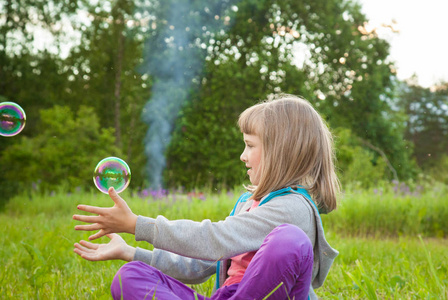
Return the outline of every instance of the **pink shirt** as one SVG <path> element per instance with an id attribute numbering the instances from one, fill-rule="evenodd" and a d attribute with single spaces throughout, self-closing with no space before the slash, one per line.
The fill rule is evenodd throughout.
<path id="1" fill-rule="evenodd" d="M 226 286 L 238 283 L 242 280 L 244 274 L 250 262 L 257 251 L 250 252 L 244 253 L 231 258 L 231 263 L 227 273 L 228 277 L 222 286 Z M 260 201 L 254 201 L 252 205 L 248 211 L 249 211 L 255 208 L 259 205 Z"/>

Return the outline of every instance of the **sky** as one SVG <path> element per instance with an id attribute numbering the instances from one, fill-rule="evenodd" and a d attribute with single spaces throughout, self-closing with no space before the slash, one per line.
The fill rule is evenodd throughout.
<path id="1" fill-rule="evenodd" d="M 390 59 L 395 62 L 397 70 L 397 76 L 401 81 L 411 77 L 414 73 L 417 75 L 419 84 L 424 87 L 430 87 L 442 80 L 448 83 L 448 0 L 358 0 L 362 6 L 362 10 L 370 21 L 370 25 L 376 27 L 381 25 L 381 23 L 390 24 L 395 20 L 394 28 L 399 30 L 399 33 L 392 33 L 391 30 L 384 30 L 379 32 L 379 36 L 387 40 L 391 44 L 390 55 Z"/>

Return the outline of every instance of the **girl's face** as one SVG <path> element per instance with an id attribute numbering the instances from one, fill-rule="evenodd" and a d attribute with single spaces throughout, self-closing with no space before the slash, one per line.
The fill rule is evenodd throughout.
<path id="1" fill-rule="evenodd" d="M 243 161 L 248 169 L 247 174 L 249 175 L 250 181 L 253 185 L 259 185 L 260 176 L 259 171 L 260 173 L 260 164 L 262 152 L 262 145 L 261 141 L 259 137 L 255 135 L 243 134 L 245 146 L 244 150 L 240 157 L 241 161 Z"/>

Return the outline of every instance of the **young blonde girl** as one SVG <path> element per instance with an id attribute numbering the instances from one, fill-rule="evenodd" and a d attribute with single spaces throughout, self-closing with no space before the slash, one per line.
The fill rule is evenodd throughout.
<path id="1" fill-rule="evenodd" d="M 168 220 L 161 215 L 154 218 L 135 215 L 111 187 L 109 194 L 115 204 L 111 209 L 81 205 L 77 208 L 98 216 L 73 215 L 73 219 L 94 224 L 74 226 L 76 230 L 99 231 L 88 239 L 92 240 L 106 235 L 112 240 L 107 244 L 95 244 L 85 241 L 75 244 L 75 252 L 85 259 L 93 261 L 115 259 L 129 261 L 117 273 L 112 283 L 111 289 L 114 299 L 152 299 L 153 295 L 158 299 L 209 299 L 196 293 L 185 284 L 195 284 L 203 282 L 216 272 L 216 288 L 210 299 L 262 299 L 275 290 L 268 299 L 317 299 L 314 290 L 322 285 L 338 252 L 326 242 L 319 213 L 328 213 L 336 208 L 336 196 L 340 188 L 334 171 L 332 137 L 321 117 L 306 100 L 290 95 L 280 95 L 250 107 L 241 114 L 238 123 L 243 134 L 245 148 L 240 158 L 248 169 L 248 173 L 251 184 L 237 202 L 229 217 L 220 222 L 181 220 Z M 153 251 L 128 246 L 117 233 L 134 233 L 137 241 L 146 241 L 154 245 Z"/>

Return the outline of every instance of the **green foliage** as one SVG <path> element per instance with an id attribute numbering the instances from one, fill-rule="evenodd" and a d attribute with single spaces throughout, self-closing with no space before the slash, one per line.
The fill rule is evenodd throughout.
<path id="1" fill-rule="evenodd" d="M 136 16 L 136 1 L 121 0 L 119 1 L 90 3 L 83 0 L 82 7 L 92 19 L 91 25 L 73 22 L 80 32 L 82 43 L 74 47 L 67 58 L 63 61 L 64 66 L 60 71 L 66 79 L 67 85 L 64 96 L 65 104 L 71 107 L 73 111 L 78 110 L 80 106 L 85 105 L 92 107 L 98 118 L 100 126 L 106 128 L 114 128 L 115 144 L 120 149 L 124 159 L 129 165 L 133 174 L 132 188 L 141 188 L 144 184 L 144 167 L 146 163 L 143 140 L 148 127 L 141 121 L 141 115 L 145 104 L 149 98 L 151 81 L 148 75 L 140 73 L 138 69 L 143 60 L 143 51 L 144 41 L 142 33 L 146 30 L 146 26 L 140 26 L 139 20 Z M 126 26 L 127 22 L 134 22 L 139 26 Z"/>
<path id="2" fill-rule="evenodd" d="M 374 156 L 372 153 L 365 150 L 359 147 L 354 148 L 356 149 L 352 149 L 352 159 L 353 159 L 349 165 L 345 165 L 345 171 L 342 172 L 341 181 L 351 185 L 358 186 L 364 188 L 374 187 L 385 178 L 384 173 L 385 173 L 386 165 L 384 161 L 379 157 L 375 163 L 374 160 Z"/>
<path id="3" fill-rule="evenodd" d="M 414 143 L 414 156 L 422 169 L 438 168 L 439 163 L 443 163 L 444 156 L 448 155 L 448 83 L 442 83 L 430 89 L 421 87 L 411 81 L 417 78 L 414 78 L 407 83 L 403 83 L 399 86 L 398 93 L 397 106 L 408 117 L 405 121 L 405 137 Z"/>
<path id="4" fill-rule="evenodd" d="M 415 166 L 411 158 L 411 147 L 403 139 L 403 128 L 400 124 L 401 116 L 392 110 L 388 100 L 393 96 L 392 65 L 386 60 L 389 49 L 388 43 L 372 33 L 367 33 L 362 29 L 366 20 L 358 4 L 336 0 L 307 2 L 267 1 L 241 1 L 235 14 L 229 15 L 234 23 L 228 31 L 213 35 L 213 41 L 203 40 L 208 47 L 204 77 L 198 79 L 200 90 L 191 96 L 191 101 L 180 114 L 170 146 L 166 153 L 168 162 L 165 179 L 169 186 L 200 186 L 221 183 L 231 187 L 243 180 L 243 168 L 238 159 L 242 147 L 235 124 L 239 114 L 246 108 L 272 93 L 283 92 L 304 96 L 323 114 L 333 128 L 347 128 L 356 136 L 383 150 L 401 179 L 415 176 Z M 391 179 L 390 172 L 384 172 L 384 164 L 379 153 L 355 148 L 350 155 L 352 166 L 339 165 L 345 170 L 346 181 L 353 179 L 360 181 L 362 186 L 373 184 L 381 179 Z M 309 50 L 309 58 L 300 65 L 294 62 L 294 49 L 298 44 Z M 363 174 L 355 174 L 360 167 L 365 167 Z"/>
<path id="5" fill-rule="evenodd" d="M 184 109 L 179 117 L 167 154 L 168 161 L 165 179 L 169 186 L 184 186 L 188 188 L 199 186 L 206 186 L 231 187 L 242 182 L 245 177 L 245 169 L 239 158 L 243 148 L 242 134 L 236 124 L 239 113 L 247 107 L 254 103 L 252 96 L 245 93 L 242 85 L 248 84 L 240 80 L 254 75 L 254 69 L 249 67 L 240 72 L 235 64 L 216 66 L 206 87 L 202 88 L 198 96 L 194 97 L 189 105 Z M 233 73 L 234 88 L 230 89 L 222 83 L 221 78 L 226 77 L 231 78 Z M 217 93 L 223 94 L 221 101 L 217 101 Z M 259 94 L 261 99 L 261 88 Z"/>
<path id="6" fill-rule="evenodd" d="M 97 163 L 103 158 L 109 156 L 120 156 L 121 152 L 114 145 L 113 129 L 100 128 L 99 121 L 92 108 L 81 106 L 75 115 L 68 107 L 56 106 L 50 109 L 41 110 L 40 121 L 42 127 L 38 134 L 31 138 L 21 137 L 20 142 L 12 145 L 3 152 L 1 159 L 6 163 L 1 166 L 3 176 L 7 182 L 19 183 L 21 189 L 28 190 L 32 188 L 44 191 L 52 191 L 62 184 L 66 185 L 67 191 L 78 187 L 87 188 L 92 186 L 92 174 Z"/>
<path id="7" fill-rule="evenodd" d="M 62 99 L 65 79 L 59 72 L 62 64 L 62 60 L 55 51 L 63 42 L 64 30 L 65 26 L 61 26 L 61 19 L 75 13 L 78 7 L 78 1 L 68 0 L 36 1 L 31 0 L 7 0 L 0 5 L 0 13 L 4 21 L 0 25 L 0 95 L 22 106 L 28 117 L 26 126 L 22 134 L 29 136 L 34 134 L 39 116 L 39 109 L 50 107 Z M 50 51 L 38 51 L 34 44 L 34 33 L 39 29 L 46 33 L 51 33 L 55 38 Z M 3 150 L 6 145 L 12 141 L 5 142 L 2 138 L 0 144 L 0 150 Z"/>
<path id="8" fill-rule="evenodd" d="M 382 157 L 376 157 L 372 151 L 365 148 L 349 129 L 339 128 L 333 132 L 335 139 L 335 143 L 338 171 L 342 186 L 350 185 L 365 188 L 375 187 L 386 178 L 386 164 Z"/>
<path id="9" fill-rule="evenodd" d="M 124 26 L 123 19 L 133 19 L 134 1 L 116 1 L 110 5 L 103 3 L 91 4 L 85 1 L 69 0 L 42 2 L 23 0 L 15 0 L 0 8 L 2 14 L 7 21 L 0 25 L 0 95 L 7 100 L 19 103 L 27 114 L 27 123 L 20 136 L 8 139 L 0 137 L 0 154 L 15 144 L 22 143 L 15 148 L 35 146 L 37 136 L 42 136 L 43 132 L 50 128 L 47 123 L 40 122 L 40 111 L 58 105 L 70 107 L 71 111 L 79 113 L 82 106 L 93 107 L 97 125 L 103 128 L 115 128 L 120 130 L 109 131 L 123 158 L 131 167 L 134 177 L 131 188 L 140 188 L 143 184 L 144 178 L 143 169 L 146 162 L 142 141 L 147 127 L 140 118 L 143 107 L 149 96 L 150 80 L 136 70 L 142 59 L 143 39 L 140 26 Z M 7 157 L 3 155 L 2 167 L 11 175 L 0 174 L 0 180 L 9 182 L 0 187 L 2 194 L 10 195 L 24 184 L 17 181 L 36 182 L 43 176 L 32 179 L 30 175 L 19 175 L 20 169 L 8 169 L 8 166 L 23 166 L 24 162 L 6 161 Z M 30 27 L 35 27 L 44 31 L 49 30 L 55 39 L 49 50 L 39 51 L 33 48 Z M 64 30 L 67 26 L 66 20 L 70 20 L 72 28 L 80 34 L 82 43 L 74 46 L 66 58 L 60 56 L 60 45 L 68 40 Z M 24 161 L 38 158 L 49 161 L 56 159 L 45 155 L 53 155 L 52 151 L 36 154 L 30 147 L 28 155 L 21 151 Z M 63 169 L 74 162 L 59 162 L 54 166 L 47 165 L 49 169 Z M 86 12 L 92 19 L 88 22 L 84 19 L 78 18 L 78 11 Z M 78 151 L 84 155 L 97 152 L 88 148 Z M 80 143 L 72 142 L 79 148 L 85 144 L 81 137 Z M 17 155 L 9 155 L 7 159 L 22 159 Z M 29 27 L 30 17 L 29 11 L 32 11 L 33 25 Z M 65 17 L 64 26 L 59 26 L 61 17 Z M 60 152 L 74 151 L 60 147 Z M 25 140 L 21 141 L 23 137 L 29 137 L 33 142 Z M 78 160 L 63 156 L 68 160 Z M 15 181 L 9 181 L 12 175 Z M 97 155 L 89 158 L 95 160 Z M 83 180 L 88 181 L 90 175 Z"/>
<path id="10" fill-rule="evenodd" d="M 427 174 L 436 181 L 441 182 L 445 184 L 448 184 L 448 171 L 447 173 L 448 167 L 448 154 L 442 154 L 437 160 L 437 164 L 435 164 L 427 169 Z"/>
<path id="11" fill-rule="evenodd" d="M 165 154 L 168 163 L 164 176 L 166 186 L 204 187 L 233 187 L 245 180 L 245 170 L 238 158 L 242 150 L 241 135 L 236 127 L 237 116 L 247 107 L 275 92 L 284 92 L 304 96 L 321 112 L 332 128 L 345 128 L 350 131 L 350 138 L 340 142 L 338 152 L 341 179 L 344 183 L 367 187 L 393 178 L 390 167 L 378 152 L 368 149 L 358 138 L 382 150 L 401 180 L 416 177 L 418 169 L 412 157 L 412 150 L 420 167 L 445 182 L 442 166 L 447 144 L 446 87 L 443 83 L 434 91 L 410 85 L 396 93 L 393 66 L 387 58 L 389 51 L 388 43 L 363 27 L 367 20 L 356 2 L 337 0 L 298 1 L 280 0 L 208 1 L 206 7 L 200 2 L 189 3 L 190 12 L 181 18 L 192 24 L 181 33 L 195 37 L 188 46 L 191 51 L 173 50 L 168 41 L 181 31 L 170 29 L 176 1 L 149 2 L 128 0 L 93 2 L 73 0 L 40 1 L 10 0 L 0 8 L 4 21 L 0 26 L 0 98 L 20 104 L 27 113 L 27 125 L 19 137 L 0 139 L 0 151 L 2 158 L 0 181 L 5 182 L 0 188 L 0 192 L 6 195 L 40 180 L 40 188 L 55 187 L 57 181 L 49 174 L 54 169 L 57 173 L 68 174 L 69 160 L 81 160 L 78 165 L 85 165 L 87 157 L 80 159 L 59 153 L 81 153 L 93 160 L 98 159 L 82 137 L 79 142 L 57 143 L 58 136 L 52 139 L 52 127 L 40 119 L 40 111 L 58 105 L 67 106 L 74 112 L 80 111 L 82 106 L 92 107 L 101 128 L 114 128 L 114 143 L 130 166 L 134 176 L 130 188 L 139 189 L 145 185 L 147 159 L 144 153 L 143 141 L 148 128 L 141 120 L 143 109 L 149 98 L 153 78 L 140 72 L 148 66 L 160 73 L 158 61 L 174 53 L 185 60 L 186 72 L 192 73 L 191 90 L 168 90 L 166 98 L 180 93 L 191 100 L 183 109 L 177 119 L 170 145 Z M 60 56 L 62 46 L 68 39 L 62 21 L 69 20 L 82 39 L 64 58 Z M 39 51 L 34 48 L 32 27 L 50 32 L 56 38 L 48 50 Z M 90 175 L 81 182 L 67 174 L 69 184 L 86 184 Z M 44 171 L 39 171 L 35 163 L 38 159 L 46 163 Z M 204 73 L 191 70 L 195 65 L 204 65 Z M 151 52 L 153 60 L 148 62 L 144 49 Z M 79 17 L 83 12 L 90 16 L 88 21 Z M 178 106 L 169 100 L 166 107 Z M 196 54 L 195 58 L 187 57 L 187 53 Z"/>

